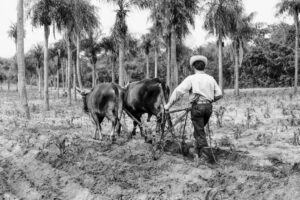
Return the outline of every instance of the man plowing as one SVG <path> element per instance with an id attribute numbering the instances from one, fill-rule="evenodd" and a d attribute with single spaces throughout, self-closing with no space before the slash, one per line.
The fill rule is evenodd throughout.
<path id="1" fill-rule="evenodd" d="M 212 157 L 210 149 L 208 149 L 208 143 L 206 137 L 205 129 L 204 128 L 208 122 L 212 113 L 212 103 L 222 98 L 222 91 L 213 77 L 205 73 L 204 70 L 208 62 L 206 56 L 197 55 L 190 58 L 190 64 L 194 69 L 195 73 L 185 78 L 178 87 L 176 87 L 171 96 L 168 103 L 163 107 L 167 110 L 186 93 L 189 93 L 189 100 L 191 104 L 191 118 L 194 128 L 195 148 L 199 157 L 203 157 L 207 158 L 212 163 Z"/>

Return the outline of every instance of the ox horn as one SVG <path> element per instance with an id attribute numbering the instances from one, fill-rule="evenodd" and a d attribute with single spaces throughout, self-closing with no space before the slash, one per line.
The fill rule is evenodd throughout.
<path id="1" fill-rule="evenodd" d="M 76 91 L 78 91 L 80 93 L 84 92 L 80 89 L 81 88 L 76 87 Z"/>

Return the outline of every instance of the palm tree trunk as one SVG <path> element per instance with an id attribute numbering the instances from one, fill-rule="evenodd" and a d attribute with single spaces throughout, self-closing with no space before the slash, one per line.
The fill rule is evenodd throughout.
<path id="1" fill-rule="evenodd" d="M 77 34 L 76 49 L 77 47 L 76 61 L 77 75 L 78 83 L 81 90 L 83 87 L 81 76 L 80 63 L 80 36 L 81 35 Z"/>
<path id="2" fill-rule="evenodd" d="M 57 98 L 59 98 L 59 81 L 60 83 L 59 76 L 59 68 L 58 66 L 57 73 Z"/>
<path id="3" fill-rule="evenodd" d="M 121 39 L 119 46 L 119 84 L 122 88 L 124 85 L 124 54 L 125 46 L 125 42 L 124 40 L 126 39 Z"/>
<path id="4" fill-rule="evenodd" d="M 17 71 L 17 75 L 18 73 L 18 65 L 17 56 L 18 48 L 17 39 L 15 42 L 15 47 L 16 53 L 14 58 L 15 62 L 16 69 Z M 17 77 L 16 92 L 18 92 L 18 75 Z"/>
<path id="5" fill-rule="evenodd" d="M 149 54 L 146 54 L 146 78 L 150 78 L 149 65 Z"/>
<path id="6" fill-rule="evenodd" d="M 92 86 L 95 87 L 96 83 L 96 63 L 92 63 Z"/>
<path id="7" fill-rule="evenodd" d="M 68 60 L 65 60 L 65 88 L 63 89 L 67 90 L 68 84 Z"/>
<path id="8" fill-rule="evenodd" d="M 9 92 L 10 90 L 10 77 L 8 75 L 7 80 L 7 88 Z"/>
<path id="9" fill-rule="evenodd" d="M 24 11 L 23 0 L 19 0 L 18 3 L 18 13 L 17 11 L 18 19 L 17 27 L 18 49 L 18 76 L 18 84 L 20 99 L 21 106 L 23 107 L 24 112 L 27 119 L 30 119 L 30 115 L 29 110 L 27 95 L 26 86 L 25 67 L 24 50 Z"/>
<path id="10" fill-rule="evenodd" d="M 155 65 L 154 76 L 156 79 L 158 76 L 158 48 L 156 43 L 155 48 L 155 59 L 154 57 L 155 61 Z"/>
<path id="11" fill-rule="evenodd" d="M 170 68 L 171 64 L 170 66 L 171 55 L 170 40 L 169 36 L 167 39 L 167 69 L 166 76 L 167 84 L 170 88 L 171 87 L 171 83 L 170 70 L 171 72 Z"/>
<path id="12" fill-rule="evenodd" d="M 235 81 L 234 83 L 235 87 L 234 85 L 234 92 L 236 96 L 239 96 L 239 65 L 238 52 L 238 48 L 236 42 L 234 42 L 234 65 L 235 63 L 234 72 Z"/>
<path id="13" fill-rule="evenodd" d="M 172 27 L 171 34 L 171 71 L 174 73 L 171 73 L 171 91 L 173 91 L 178 84 L 178 71 L 176 57 L 176 35 L 174 27 Z"/>
<path id="14" fill-rule="evenodd" d="M 111 58 L 112 68 L 112 82 L 115 83 L 115 63 L 116 63 L 114 58 Z"/>
<path id="15" fill-rule="evenodd" d="M 298 42 L 299 30 L 298 13 L 296 13 L 294 17 L 295 29 L 296 29 L 295 44 L 295 76 L 294 91 L 295 95 L 297 93 L 298 79 Z"/>
<path id="16" fill-rule="evenodd" d="M 221 35 L 219 35 L 218 42 L 218 58 L 219 64 L 218 62 L 219 68 L 219 86 L 221 89 L 223 94 L 224 89 L 223 91 L 223 71 L 222 56 L 223 53 L 221 52 L 223 51 L 222 48 L 222 39 Z"/>
<path id="17" fill-rule="evenodd" d="M 48 83 L 48 48 L 49 30 L 49 26 L 44 26 L 44 110 L 47 111 L 49 110 L 49 100 Z"/>
<path id="18" fill-rule="evenodd" d="M 71 37 L 67 36 L 67 46 L 68 58 L 68 62 L 67 69 L 68 67 L 67 78 L 67 105 L 70 106 L 71 106 L 71 75 L 72 75 L 71 71 L 72 63 L 71 64 L 72 60 L 71 43 L 70 38 Z"/>
<path id="19" fill-rule="evenodd" d="M 43 85 L 42 80 L 42 68 L 40 65 L 38 69 L 39 81 L 39 95 L 41 100 L 42 98 L 42 88 L 43 87 L 42 83 Z"/>
<path id="20" fill-rule="evenodd" d="M 77 80 L 76 82 L 77 76 L 76 78 L 77 74 L 77 70 L 76 69 L 77 63 L 74 63 L 73 78 L 73 87 L 74 99 L 76 102 L 77 98 L 77 91 L 76 93 Z"/>

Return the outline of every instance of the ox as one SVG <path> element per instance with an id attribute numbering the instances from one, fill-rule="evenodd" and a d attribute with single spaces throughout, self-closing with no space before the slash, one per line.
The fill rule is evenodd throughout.
<path id="1" fill-rule="evenodd" d="M 153 79 L 143 79 L 145 80 L 130 83 L 124 88 L 123 105 L 123 109 L 128 113 L 134 117 L 137 121 L 141 122 L 141 116 L 146 113 L 148 114 L 148 122 L 153 114 L 157 119 L 156 132 L 164 129 L 165 122 L 163 114 L 164 112 L 164 105 L 165 105 L 169 95 L 169 90 L 167 86 L 157 78 Z M 131 135 L 132 136 L 136 134 L 136 127 L 138 124 L 135 120 L 133 123 L 133 129 Z M 147 137 L 143 133 L 143 129 L 139 125 L 141 134 L 147 141 Z"/>
<path id="2" fill-rule="evenodd" d="M 94 140 L 95 139 L 97 140 L 102 139 L 101 127 L 101 123 L 105 117 L 112 122 L 112 130 L 110 136 L 113 142 L 115 138 L 114 135 L 116 131 L 120 135 L 120 120 L 122 112 L 122 89 L 118 85 L 111 83 L 101 83 L 93 88 L 89 91 L 83 91 L 78 88 L 77 87 L 77 91 L 81 94 L 83 102 L 83 110 L 87 113 L 89 113 L 96 125 Z M 100 132 L 100 137 L 98 136 Z"/>

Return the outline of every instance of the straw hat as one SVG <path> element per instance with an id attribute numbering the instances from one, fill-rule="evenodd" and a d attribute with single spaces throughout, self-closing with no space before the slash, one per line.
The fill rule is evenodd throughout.
<path id="1" fill-rule="evenodd" d="M 195 61 L 201 61 L 205 63 L 205 67 L 207 65 L 208 61 L 206 57 L 201 55 L 194 55 L 196 56 L 192 56 L 190 59 L 190 66 L 192 66 Z"/>

